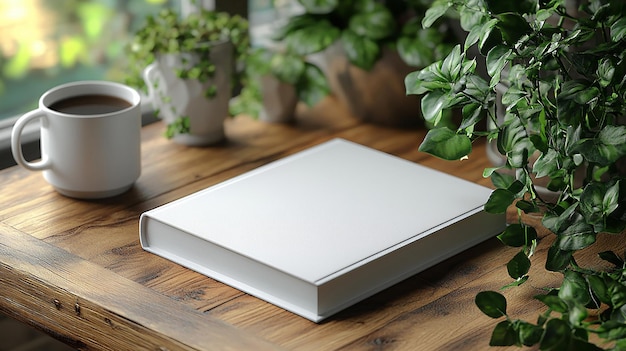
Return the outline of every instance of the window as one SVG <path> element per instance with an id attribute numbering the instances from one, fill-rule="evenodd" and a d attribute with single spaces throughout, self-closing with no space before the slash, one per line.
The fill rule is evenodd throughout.
<path id="1" fill-rule="evenodd" d="M 0 5 L 0 91 L 0 169 L 12 163 L 9 143 L 11 127 L 17 117 L 25 112 L 36 108 L 39 96 L 52 87 L 66 82 L 89 79 L 100 79 L 124 82 L 125 55 L 124 50 L 128 38 L 143 22 L 146 15 L 156 13 L 164 7 L 178 8 L 183 14 L 193 11 L 200 6 L 247 15 L 247 0 L 232 1 L 220 0 L 1 0 Z M 39 135 L 37 126 L 32 126 L 32 133 L 24 139 L 37 141 Z M 39 146 L 32 146 L 33 154 L 35 158 Z M 249 0 L 260 4 L 264 0 Z"/>
<path id="2" fill-rule="evenodd" d="M 0 4 L 0 42 L 0 119 L 10 118 L 37 107 L 37 98 L 50 87 L 66 82 L 85 79 L 103 79 L 117 81 L 124 81 L 124 46 L 129 35 L 142 24 L 145 16 L 158 11 L 165 6 L 180 6 L 180 0 L 129 0 L 125 1 L 105 0 L 67 0 L 61 2 L 57 0 L 3 0 Z"/>

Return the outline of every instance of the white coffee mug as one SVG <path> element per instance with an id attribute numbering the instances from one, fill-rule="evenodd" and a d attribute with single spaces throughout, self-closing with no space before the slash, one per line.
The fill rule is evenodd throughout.
<path id="1" fill-rule="evenodd" d="M 38 109 L 28 112 L 19 118 L 13 128 L 11 143 L 12 151 L 15 161 L 26 169 L 34 171 L 43 171 L 44 178 L 60 193 L 70 197 L 88 199 L 104 198 L 118 195 L 130 189 L 138 178 L 141 171 L 140 140 L 141 118 L 140 96 L 137 91 L 123 84 L 103 81 L 79 81 L 58 86 L 47 91 L 40 97 Z M 34 162 L 25 160 L 22 149 L 21 140 L 24 127 L 28 122 L 41 119 L 41 160 Z"/>

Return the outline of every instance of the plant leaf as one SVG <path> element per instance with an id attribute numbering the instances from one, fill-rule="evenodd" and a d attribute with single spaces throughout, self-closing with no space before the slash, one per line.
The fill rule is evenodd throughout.
<path id="1" fill-rule="evenodd" d="M 293 31 L 290 35 L 285 38 L 285 42 L 288 49 L 299 55 L 307 55 L 318 52 L 328 47 L 340 37 L 340 31 L 326 20 L 321 20 L 323 21 L 316 22 L 315 25 L 304 27 Z"/>
<path id="2" fill-rule="evenodd" d="M 518 335 L 515 329 L 513 324 L 509 321 L 502 321 L 497 324 L 493 331 L 489 344 L 491 346 L 510 346 L 518 344 Z"/>
<path id="3" fill-rule="evenodd" d="M 560 250 L 570 251 L 579 250 L 589 246 L 596 241 L 596 235 L 593 231 L 593 228 L 583 220 L 579 220 L 568 226 L 562 234 L 558 235 L 556 242 L 555 242 Z"/>
<path id="4" fill-rule="evenodd" d="M 613 24 L 610 29 L 611 37 L 611 39 L 615 42 L 616 42 L 620 41 L 626 37 L 626 17 L 621 17 L 619 20 L 614 23 Z"/>
<path id="5" fill-rule="evenodd" d="M 524 127 L 521 123 L 518 118 L 513 118 L 501 126 L 497 143 L 500 153 L 507 156 L 507 161 L 512 168 L 521 168 L 525 166 L 527 161 L 529 152 L 532 146 L 531 142 L 527 137 L 526 131 Z"/>
<path id="6" fill-rule="evenodd" d="M 532 29 L 526 20 L 522 16 L 521 14 L 510 12 L 502 13 L 497 16 L 500 21 L 496 24 L 501 33 L 502 37 L 507 44 L 511 46 L 515 44 L 525 35 L 532 33 Z"/>
<path id="7" fill-rule="evenodd" d="M 492 172 L 490 177 L 493 184 L 496 188 L 507 189 L 508 189 L 511 184 L 515 181 L 515 177 L 512 175 L 502 173 L 498 172 Z"/>
<path id="8" fill-rule="evenodd" d="M 506 298 L 501 294 L 497 292 L 493 291 L 481 291 L 476 295 L 475 299 L 475 303 L 480 310 L 486 315 L 492 318 L 498 318 L 506 315 L 507 303 Z"/>
<path id="9" fill-rule="evenodd" d="M 485 203 L 484 208 L 486 212 L 496 214 L 505 213 L 508 208 L 513 202 L 516 198 L 514 193 L 506 189 L 495 189 L 491 194 L 487 202 Z"/>
<path id="10" fill-rule="evenodd" d="M 297 90 L 299 100 L 304 102 L 309 106 L 313 106 L 330 94 L 330 87 L 324 73 L 316 66 L 306 62 L 303 74 L 296 84 L 296 92 Z"/>
<path id="11" fill-rule="evenodd" d="M 341 39 L 346 55 L 351 63 L 364 70 L 368 71 L 373 67 L 380 55 L 380 47 L 374 40 L 361 36 L 350 30 L 344 30 L 341 35 Z"/>
<path id="12" fill-rule="evenodd" d="M 422 25 L 424 28 L 428 28 L 442 16 L 445 14 L 452 4 L 452 2 L 448 0 L 435 0 L 430 6 L 425 13 L 424 17 L 422 20 Z"/>
<path id="13" fill-rule="evenodd" d="M 452 84 L 440 73 L 439 65 L 440 66 L 442 62 L 436 62 L 421 70 L 409 73 L 405 78 L 405 86 L 407 94 L 411 94 L 420 95 L 430 91 L 436 90 L 451 91 Z"/>
<path id="14" fill-rule="evenodd" d="M 298 0 L 299 3 L 305 8 L 308 13 L 317 14 L 327 14 L 333 11 L 339 4 L 339 0 Z"/>
<path id="15" fill-rule="evenodd" d="M 624 262 L 622 258 L 621 258 L 616 254 L 612 251 L 603 251 L 598 254 L 600 258 L 615 265 L 615 266 L 620 267 L 624 265 Z"/>
<path id="16" fill-rule="evenodd" d="M 534 297 L 536 299 L 542 302 L 548 307 L 554 311 L 559 313 L 563 313 L 567 312 L 568 307 L 566 303 L 559 297 L 551 294 L 544 295 L 538 295 Z"/>
<path id="17" fill-rule="evenodd" d="M 514 279 L 519 279 L 526 275 L 530 269 L 531 263 L 529 259 L 523 250 L 515 255 L 507 264 L 507 270 L 510 277 Z"/>
<path id="18" fill-rule="evenodd" d="M 441 67 L 441 71 L 444 76 L 448 78 L 449 81 L 454 82 L 458 80 L 461 71 L 463 59 L 464 56 L 461 53 L 459 45 L 456 45 L 443 61 Z"/>
<path id="19" fill-rule="evenodd" d="M 450 99 L 448 94 L 440 90 L 436 90 L 428 93 L 424 95 L 421 101 L 421 108 L 424 119 L 428 122 L 435 126 L 437 126 L 442 116 L 442 112 L 445 107 L 449 105 L 449 101 Z"/>
<path id="20" fill-rule="evenodd" d="M 305 63 L 300 56 L 292 55 L 274 55 L 270 61 L 270 65 L 271 73 L 282 81 L 291 84 L 296 84 L 304 72 L 305 68 Z"/>
<path id="21" fill-rule="evenodd" d="M 589 292 L 589 288 L 586 281 L 581 274 L 569 270 L 565 272 L 563 281 L 558 293 L 558 297 L 566 301 L 573 301 L 582 305 L 585 305 L 590 302 L 591 298 Z"/>
<path id="22" fill-rule="evenodd" d="M 500 81 L 501 72 L 507 63 L 510 56 L 512 52 L 509 48 L 503 45 L 498 45 L 489 50 L 486 60 L 487 72 L 492 78 L 489 85 L 491 89 L 496 86 Z"/>
<path id="23" fill-rule="evenodd" d="M 470 154 L 472 149 L 471 140 L 466 135 L 458 134 L 446 127 L 430 129 L 419 147 L 419 151 L 425 152 L 446 160 L 458 160 Z"/>
<path id="24" fill-rule="evenodd" d="M 541 154 L 537 159 L 533 165 L 533 171 L 538 179 L 539 178 L 550 175 L 552 174 L 560 169 L 559 155 L 556 151 L 552 149 L 548 149 L 547 152 Z"/>
<path id="25" fill-rule="evenodd" d="M 540 327 L 526 322 L 520 321 L 517 325 L 518 332 L 521 343 L 526 346 L 532 346 L 536 344 L 540 341 L 543 331 L 544 330 Z"/>
<path id="26" fill-rule="evenodd" d="M 588 160 L 603 166 L 612 164 L 625 155 L 626 155 L 626 126 L 620 125 L 606 125 L 600 132 L 597 138 L 593 139 L 584 139 L 579 142 L 572 148 L 575 152 L 579 152 Z"/>
<path id="27" fill-rule="evenodd" d="M 542 339 L 540 343 L 540 350 L 557 350 L 561 347 L 568 345 L 571 337 L 571 329 L 565 321 L 558 319 L 550 319 L 546 324 L 544 334 Z"/>
<path id="28" fill-rule="evenodd" d="M 396 30 L 396 22 L 392 14 L 388 8 L 380 4 L 376 4 L 370 11 L 355 14 L 350 17 L 348 28 L 358 35 L 375 40 L 379 40 L 390 36 Z"/>
<path id="29" fill-rule="evenodd" d="M 572 258 L 572 251 L 561 250 L 555 243 L 549 248 L 545 266 L 548 271 L 552 271 L 556 272 L 561 271 L 569 264 Z"/>

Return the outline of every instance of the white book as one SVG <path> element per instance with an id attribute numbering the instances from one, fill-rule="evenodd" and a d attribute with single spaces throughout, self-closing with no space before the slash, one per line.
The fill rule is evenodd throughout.
<path id="1" fill-rule="evenodd" d="M 485 213 L 483 207 L 491 192 L 488 188 L 343 139 L 334 139 L 243 174 L 142 214 L 140 221 L 140 241 L 144 249 L 316 322 L 501 232 L 505 226 L 505 216 Z"/>

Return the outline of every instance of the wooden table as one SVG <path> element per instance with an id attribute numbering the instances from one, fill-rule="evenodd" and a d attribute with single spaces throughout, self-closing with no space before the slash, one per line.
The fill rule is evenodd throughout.
<path id="1" fill-rule="evenodd" d="M 270 304 L 142 250 L 138 239 L 138 221 L 141 213 L 265 164 L 335 137 L 342 137 L 490 187 L 490 181 L 482 178 L 482 168 L 489 166 L 482 143 L 477 143 L 469 160 L 448 163 L 419 152 L 417 148 L 425 133 L 424 129 L 397 129 L 366 124 L 349 117 L 338 107 L 306 113 L 294 125 L 271 125 L 241 116 L 226 122 L 228 142 L 208 148 L 188 148 L 162 138 L 163 124 L 155 123 L 142 129 L 142 175 L 132 190 L 119 197 L 96 201 L 81 201 L 60 196 L 44 181 L 41 175 L 15 167 L 0 172 L 0 312 L 44 331 L 78 349 L 89 350 L 248 350 L 279 349 L 312 350 L 354 349 L 365 350 L 484 350 L 496 321 L 484 316 L 474 305 L 475 294 L 483 290 L 496 290 L 510 281 L 504 266 L 515 250 L 505 248 L 495 239 L 489 240 L 343 311 L 318 325 Z M 555 278 L 542 272 L 523 287 L 507 291 L 510 315 L 533 320 L 541 305 L 529 298 Z M 540 267 L 546 248 L 540 246 L 535 259 Z"/>

